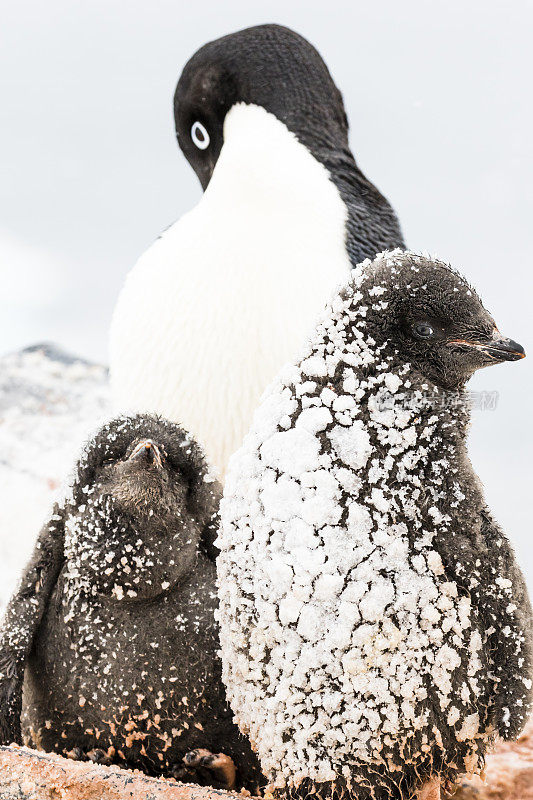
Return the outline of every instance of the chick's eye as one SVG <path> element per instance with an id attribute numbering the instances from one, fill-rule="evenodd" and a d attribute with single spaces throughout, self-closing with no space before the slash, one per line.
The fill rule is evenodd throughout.
<path id="1" fill-rule="evenodd" d="M 425 322 L 415 323 L 412 327 L 414 334 L 419 338 L 426 339 L 430 337 L 434 334 L 434 330 L 430 324 Z"/>
<path id="2" fill-rule="evenodd" d="M 201 150 L 206 150 L 210 143 L 210 137 L 207 130 L 203 124 L 196 120 L 191 127 L 191 138 L 196 147 Z"/>

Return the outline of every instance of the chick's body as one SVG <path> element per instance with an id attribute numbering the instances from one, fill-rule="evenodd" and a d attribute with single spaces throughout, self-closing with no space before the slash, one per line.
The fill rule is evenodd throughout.
<path id="1" fill-rule="evenodd" d="M 68 567 L 61 573 L 26 671 L 23 730 L 30 742 L 48 751 L 97 748 L 116 751 L 118 758 L 152 773 L 168 774 L 190 750 L 200 747 L 217 752 L 228 744 L 229 750 L 235 750 L 236 742 L 230 743 L 226 734 L 231 730 L 231 714 L 226 704 L 217 655 L 218 631 L 213 617 L 216 605 L 214 564 L 201 554 L 192 573 L 161 597 L 148 601 L 130 601 L 112 596 L 101 600 L 80 593 L 74 604 Z M 234 735 L 242 747 L 242 737 Z M 240 761 L 238 749 L 234 760 Z"/>

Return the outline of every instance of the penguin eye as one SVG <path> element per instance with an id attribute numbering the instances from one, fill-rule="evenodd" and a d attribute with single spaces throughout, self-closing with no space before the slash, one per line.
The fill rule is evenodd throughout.
<path id="1" fill-rule="evenodd" d="M 434 333 L 434 329 L 429 323 L 425 322 L 419 322 L 412 325 L 412 330 L 417 338 L 426 339 L 431 337 Z"/>
<path id="2" fill-rule="evenodd" d="M 191 138 L 196 147 L 201 150 L 206 150 L 210 143 L 210 137 L 205 127 L 199 121 L 195 121 L 191 128 Z"/>

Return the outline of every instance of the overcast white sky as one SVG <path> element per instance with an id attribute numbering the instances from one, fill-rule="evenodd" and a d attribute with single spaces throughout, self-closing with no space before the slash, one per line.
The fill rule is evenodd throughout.
<path id="1" fill-rule="evenodd" d="M 0 41 L 0 266 L 4 300 L 0 324 L 0 353 L 40 340 L 53 340 L 82 355 L 106 361 L 107 331 L 115 299 L 127 271 L 157 235 L 197 201 L 201 192 L 195 176 L 176 146 L 172 116 L 172 93 L 183 64 L 204 41 L 252 24 L 277 21 L 298 30 L 319 48 L 344 95 L 350 121 L 352 147 L 361 168 L 391 200 L 399 215 L 409 246 L 437 253 L 462 269 L 479 291 L 503 331 L 532 351 L 525 362 L 499 366 L 476 376 L 473 388 L 499 391 L 498 409 L 476 413 L 471 442 L 474 463 L 485 483 L 490 504 L 516 543 L 531 575 L 531 395 L 533 387 L 531 223 L 533 216 L 532 102 L 531 97 L 533 4 L 525 0 L 450 0 L 316 1 L 172 0 L 95 0 L 85 3 L 62 0 L 2 1 Z"/>

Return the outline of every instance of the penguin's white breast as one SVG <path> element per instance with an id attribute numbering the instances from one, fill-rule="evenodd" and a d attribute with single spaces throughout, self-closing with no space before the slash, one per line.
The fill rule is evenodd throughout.
<path id="1" fill-rule="evenodd" d="M 241 443 L 261 394 L 278 370 L 299 351 L 336 284 L 346 280 L 350 264 L 345 247 L 346 208 L 327 171 L 280 121 L 258 106 L 236 105 L 227 115 L 224 130 L 225 142 L 210 183 L 199 205 L 173 225 L 140 259 L 128 277 L 115 310 L 111 334 L 111 375 L 116 411 L 153 411 L 181 423 L 203 444 L 211 461 L 224 473 L 229 456 Z"/>

